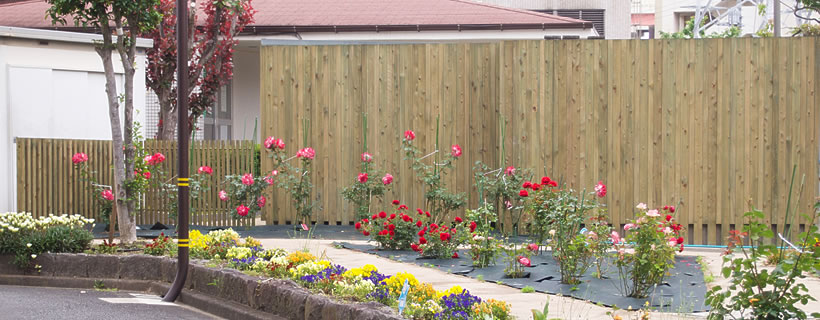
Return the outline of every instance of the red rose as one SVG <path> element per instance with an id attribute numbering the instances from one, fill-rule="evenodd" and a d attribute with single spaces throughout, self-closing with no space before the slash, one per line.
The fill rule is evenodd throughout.
<path id="1" fill-rule="evenodd" d="M 679 252 L 682 252 L 684 248 L 684 244 L 680 244 L 680 247 Z"/>
<path id="2" fill-rule="evenodd" d="M 387 216 L 385 212 L 383 211 L 381 212 L 379 212 L 378 216 L 381 218 L 386 218 Z"/>
<path id="3" fill-rule="evenodd" d="M 358 182 L 362 183 L 366 183 L 368 179 L 368 174 L 366 173 L 360 173 L 357 178 Z"/>
<path id="4" fill-rule="evenodd" d="M 423 224 L 422 225 L 422 221 L 417 221 L 416 224 L 417 227 L 421 228 Z"/>
<path id="5" fill-rule="evenodd" d="M 451 147 L 452 155 L 455 157 L 459 157 L 461 154 L 462 156 L 462 151 L 461 147 L 457 144 L 456 144 Z"/>
<path id="6" fill-rule="evenodd" d="M 528 191 L 523 189 L 519 191 L 519 196 L 522 197 L 528 197 Z"/>
<path id="7" fill-rule="evenodd" d="M 433 222 L 430 226 L 431 230 L 435 230 L 437 227 L 438 229 L 438 225 L 434 223 Z"/>
<path id="8" fill-rule="evenodd" d="M 396 235 L 394 234 L 396 233 L 392 230 L 391 230 L 388 232 L 391 237 L 392 240 L 392 236 Z"/>
<path id="9" fill-rule="evenodd" d="M 419 250 L 419 246 L 417 244 L 413 243 L 412 245 L 411 243 L 411 249 L 414 251 L 418 252 Z"/>
<path id="10" fill-rule="evenodd" d="M 452 258 L 456 259 L 459 258 L 458 254 L 459 253 L 455 252 L 452 257 Z"/>
<path id="11" fill-rule="evenodd" d="M 367 231 L 363 231 L 362 233 L 364 236 L 368 236 L 371 234 Z"/>
<path id="12" fill-rule="evenodd" d="M 548 176 L 547 178 L 546 176 L 541 178 L 541 184 L 547 185 L 552 181 Z"/>
<path id="13" fill-rule="evenodd" d="M 674 213 L 675 211 L 675 207 L 673 206 L 669 206 L 669 209 L 668 209 L 670 213 Z"/>
<path id="14" fill-rule="evenodd" d="M 390 231 L 394 231 L 395 230 L 395 226 L 394 224 L 390 224 L 389 223 L 388 228 Z"/>
<path id="15" fill-rule="evenodd" d="M 362 229 L 361 228 L 361 224 L 360 222 L 356 222 L 354 226 L 356 230 Z"/>
<path id="16" fill-rule="evenodd" d="M 375 214 L 370 217 L 374 220 L 377 220 L 378 219 L 378 215 L 376 214 Z"/>
<path id="17" fill-rule="evenodd" d="M 419 239 L 419 243 L 422 244 L 426 244 L 427 242 L 427 241 L 424 237 L 420 237 Z"/>
<path id="18" fill-rule="evenodd" d="M 417 211 L 419 215 L 423 215 L 423 211 L 419 208 L 417 208 Z"/>
<path id="19" fill-rule="evenodd" d="M 677 240 L 677 244 L 683 244 L 684 240 L 684 238 L 682 237 L 678 237 Z"/>
<path id="20" fill-rule="evenodd" d="M 530 188 L 532 185 L 533 184 L 529 181 L 525 181 L 522 186 L 522 188 Z"/>
<path id="21" fill-rule="evenodd" d="M 406 210 L 409 208 L 405 205 L 401 205 L 397 208 L 400 210 Z"/>
<path id="22" fill-rule="evenodd" d="M 421 238 L 425 233 L 425 230 L 420 230 L 418 233 L 418 234 Z"/>
<path id="23" fill-rule="evenodd" d="M 396 215 L 395 213 L 392 213 L 389 218 L 390 219 L 392 220 L 393 219 L 397 216 Z"/>
<path id="24" fill-rule="evenodd" d="M 431 213 L 430 215 L 429 211 L 425 211 L 425 214 L 428 218 L 431 217 Z"/>
<path id="25" fill-rule="evenodd" d="M 550 183 L 548 185 L 551 187 L 557 187 L 558 185 L 559 184 L 555 181 L 550 181 Z"/>
<path id="26" fill-rule="evenodd" d="M 456 223 L 460 223 L 463 222 L 462 218 L 457 216 L 457 218 L 456 216 L 454 220 Z"/>
<path id="27" fill-rule="evenodd" d="M 449 240 L 450 238 L 450 234 L 445 232 L 441 233 L 440 234 L 440 240 L 445 242 Z"/>
<path id="28" fill-rule="evenodd" d="M 406 140 L 411 141 L 415 139 L 415 133 L 411 130 L 407 130 L 406 132 L 405 130 L 404 136 Z"/>
<path id="29" fill-rule="evenodd" d="M 362 222 L 366 224 L 369 223 L 369 220 L 365 218 L 365 219 L 362 220 Z"/>
<path id="30" fill-rule="evenodd" d="M 671 215 L 666 215 L 666 221 L 671 221 L 672 217 Z"/>
<path id="31" fill-rule="evenodd" d="M 475 221 L 471 221 L 470 224 L 470 231 L 471 233 L 474 232 L 477 226 L 476 222 Z"/>
<path id="32" fill-rule="evenodd" d="M 536 191 L 540 189 L 541 185 L 537 183 L 533 183 L 531 186 L 531 189 L 534 191 Z"/>
<path id="33" fill-rule="evenodd" d="M 398 205 L 400 204 L 399 200 L 393 200 L 392 203 L 394 205 Z"/>

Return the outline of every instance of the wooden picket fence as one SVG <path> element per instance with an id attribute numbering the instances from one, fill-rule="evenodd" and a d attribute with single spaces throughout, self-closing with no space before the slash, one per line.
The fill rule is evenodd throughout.
<path id="1" fill-rule="evenodd" d="M 514 165 L 552 176 L 574 188 L 590 190 L 599 179 L 609 185 L 606 201 L 614 224 L 621 226 L 634 216 L 636 203 L 644 202 L 652 206 L 677 205 L 679 221 L 687 227 L 687 240 L 697 244 L 719 244 L 730 229 L 741 228 L 743 213 L 753 204 L 764 211 L 773 230 L 784 231 L 786 202 L 793 165 L 798 165 L 798 181 L 805 174 L 805 188 L 797 212 L 810 213 L 818 190 L 818 144 L 820 73 L 820 38 L 750 38 L 686 40 L 558 40 L 469 43 L 305 45 L 272 45 L 261 48 L 261 94 L 263 135 L 285 138 L 290 153 L 302 148 L 302 120 L 310 119 L 309 145 L 316 150 L 313 179 L 323 209 L 313 219 L 328 224 L 351 224 L 355 218 L 352 206 L 338 192 L 356 180 L 363 143 L 361 113 L 368 114 L 368 145 L 378 167 L 396 176 L 392 192 L 374 208 L 389 209 L 389 200 L 398 199 L 412 207 L 423 206 L 423 192 L 401 151 L 401 133 L 412 128 L 418 136 L 414 142 L 425 154 L 434 150 L 436 118 L 441 118 L 441 150 L 447 153 L 450 145 L 459 143 L 465 152 L 446 181 L 450 189 L 470 195 L 469 208 L 478 205 L 471 168 L 479 160 L 495 167 Z M 293 208 L 281 196 L 266 213 L 269 222 L 286 223 L 297 221 Z M 798 217 L 793 232 L 805 228 L 806 221 Z M 271 166 L 263 160 L 263 172 Z"/>
<path id="2" fill-rule="evenodd" d="M 90 170 L 96 172 L 96 178 L 102 185 L 111 185 L 113 178 L 112 174 L 111 141 L 26 138 L 17 138 L 17 210 L 23 212 L 30 212 L 37 217 L 52 214 L 80 214 L 87 217 L 99 218 L 99 209 L 95 205 L 92 192 L 87 184 L 79 180 L 79 170 L 74 167 L 70 159 L 74 153 L 81 152 L 88 154 Z M 195 173 L 200 165 L 209 165 L 213 170 L 213 174 L 206 178 L 209 189 L 192 201 L 191 225 L 219 226 L 254 225 L 254 219 L 250 217 L 238 220 L 232 218 L 226 203 L 219 200 L 217 194 L 221 187 L 222 177 L 226 175 L 252 172 L 254 150 L 253 141 L 195 141 L 191 143 L 190 160 L 191 175 Z M 137 224 L 151 224 L 158 222 L 165 224 L 176 224 L 169 216 L 168 199 L 159 189 L 149 187 L 140 203 L 140 209 L 137 214 Z M 146 152 L 151 154 L 159 152 L 166 156 L 166 160 L 160 167 L 171 183 L 177 172 L 176 164 L 177 150 L 175 141 L 161 141 L 147 140 L 144 145 Z"/>

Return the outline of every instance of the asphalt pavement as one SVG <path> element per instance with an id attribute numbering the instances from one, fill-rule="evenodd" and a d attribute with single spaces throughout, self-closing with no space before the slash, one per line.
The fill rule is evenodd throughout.
<path id="1" fill-rule="evenodd" d="M 136 292 L 112 291 L 99 291 L 91 289 L 78 289 L 14 286 L 0 285 L 0 319 L 20 320 L 31 319 L 103 319 L 108 320 L 115 319 L 120 320 L 135 319 L 221 319 L 214 316 L 180 304 L 162 302 L 160 297 Z"/>

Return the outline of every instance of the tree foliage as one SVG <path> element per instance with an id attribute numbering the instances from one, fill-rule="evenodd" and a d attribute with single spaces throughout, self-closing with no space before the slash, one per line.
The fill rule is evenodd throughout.
<path id="1" fill-rule="evenodd" d="M 211 111 L 218 89 L 229 82 L 233 75 L 232 55 L 238 42 L 235 38 L 248 24 L 252 23 L 255 12 L 251 4 L 251 0 L 206 0 L 202 12 L 204 16 L 204 25 L 198 26 L 196 5 L 189 12 L 189 44 L 190 50 L 188 79 L 190 84 L 187 94 L 189 98 L 189 129 L 194 131 L 198 118 Z M 175 0 L 159 0 L 155 8 L 162 16 L 161 24 L 144 35 L 154 40 L 154 47 L 148 50 L 147 86 L 157 94 L 160 106 L 158 139 L 173 139 L 177 121 L 176 100 L 176 76 L 177 50 L 176 43 L 176 9 Z"/>

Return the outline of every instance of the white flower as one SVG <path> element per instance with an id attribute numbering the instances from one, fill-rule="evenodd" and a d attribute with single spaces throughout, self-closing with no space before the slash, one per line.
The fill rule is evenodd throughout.
<path id="1" fill-rule="evenodd" d="M 647 211 L 646 215 L 650 217 L 659 217 L 660 215 L 658 211 L 659 210 L 654 209 Z"/>
<path id="2" fill-rule="evenodd" d="M 641 210 L 645 210 L 647 209 L 647 205 L 644 203 L 639 203 L 636 207 L 636 208 Z"/>
<path id="3" fill-rule="evenodd" d="M 35 254 L 31 254 L 31 258 L 34 259 L 38 256 Z"/>
<path id="4" fill-rule="evenodd" d="M 549 232 L 550 236 L 555 236 L 556 232 L 554 229 L 551 229 Z"/>
<path id="5" fill-rule="evenodd" d="M 29 249 L 32 245 L 31 243 L 27 243 L 26 245 Z"/>
<path id="6" fill-rule="evenodd" d="M 668 235 L 673 233 L 673 230 L 669 227 L 665 227 L 663 231 L 664 233 Z"/>

